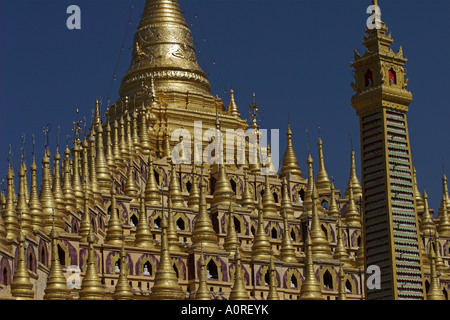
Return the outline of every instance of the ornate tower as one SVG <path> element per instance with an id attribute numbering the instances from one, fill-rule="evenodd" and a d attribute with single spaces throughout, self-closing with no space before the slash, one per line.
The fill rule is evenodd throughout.
<path id="1" fill-rule="evenodd" d="M 354 69 L 355 82 L 352 86 L 356 93 L 352 98 L 352 105 L 360 119 L 364 221 L 366 257 L 365 266 L 377 265 L 381 272 L 381 289 L 367 289 L 367 299 L 424 299 L 423 266 L 421 260 L 417 217 L 415 203 L 411 154 L 406 115 L 408 107 L 412 100 L 412 95 L 406 88 L 409 80 L 404 77 L 406 72 L 404 66 L 407 61 L 403 56 L 402 48 L 396 53 L 389 47 L 393 42 L 391 34 L 387 34 L 388 28 L 381 22 L 381 27 L 372 29 L 367 28 L 363 43 L 367 50 L 361 57 L 355 49 L 354 60 L 351 65 Z M 377 5 L 376 0 L 371 3 Z"/>
<path id="2" fill-rule="evenodd" d="M 110 106 L 108 114 L 111 124 L 118 121 L 126 110 L 131 114 L 131 109 L 142 105 L 140 126 L 141 132 L 141 140 L 147 136 L 151 148 L 160 156 L 164 153 L 164 143 L 167 143 L 169 151 L 171 143 L 170 139 L 173 132 L 181 127 L 187 130 L 194 136 L 194 122 L 201 119 L 203 131 L 214 127 L 217 112 L 221 118 L 222 130 L 231 129 L 247 129 L 246 120 L 241 118 L 232 92 L 229 112 L 227 112 L 224 103 L 220 97 L 214 96 L 210 93 L 211 87 L 207 76 L 198 63 L 192 34 L 187 24 L 177 0 L 146 0 L 141 20 L 137 28 L 134 38 L 130 67 L 123 78 L 119 92 L 120 97 L 116 104 Z M 125 102 L 125 111 L 121 106 Z M 208 144 L 203 140 L 203 146 Z M 164 135 L 169 138 L 165 140 Z"/>

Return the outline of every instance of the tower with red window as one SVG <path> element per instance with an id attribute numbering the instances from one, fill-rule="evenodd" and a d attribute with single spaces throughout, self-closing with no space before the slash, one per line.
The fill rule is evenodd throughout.
<path id="1" fill-rule="evenodd" d="M 355 82 L 351 85 L 356 92 L 350 101 L 360 119 L 364 220 L 365 256 L 365 268 L 372 265 L 379 266 L 381 273 L 381 288 L 367 289 L 367 299 L 424 299 L 424 284 L 423 267 L 421 259 L 418 226 L 414 194 L 413 171 L 406 113 L 412 100 L 412 95 L 407 89 L 408 80 L 405 76 L 406 72 L 404 66 L 407 61 L 400 46 L 399 52 L 394 52 L 391 47 L 393 40 L 386 26 L 383 22 L 379 29 L 366 29 L 363 43 L 367 51 L 361 56 L 355 49 L 354 60 L 351 65 L 354 69 Z"/>

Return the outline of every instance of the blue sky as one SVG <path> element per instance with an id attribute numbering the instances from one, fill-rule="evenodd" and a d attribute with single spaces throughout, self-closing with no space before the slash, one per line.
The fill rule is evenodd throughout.
<path id="1" fill-rule="evenodd" d="M 359 120 L 350 104 L 353 91 L 350 86 L 352 79 L 350 63 L 354 48 L 363 53 L 362 39 L 367 18 L 366 10 L 370 0 L 253 0 L 181 0 L 180 4 L 193 33 L 199 63 L 209 75 L 213 94 L 218 94 L 228 105 L 230 85 L 235 90 L 236 102 L 245 117 L 254 91 L 264 117 L 262 128 L 281 130 L 280 152 L 284 153 L 286 128 L 289 113 L 294 137 L 294 146 L 303 175 L 307 177 L 306 162 L 307 150 L 306 127 L 310 133 L 310 143 L 316 174 L 318 169 L 317 152 L 318 125 L 320 125 L 328 174 L 334 178 L 336 187 L 344 192 L 349 175 L 350 133 L 357 153 L 357 169 L 360 177 Z M 14 167 L 18 169 L 22 131 L 26 136 L 26 158 L 28 167 L 31 161 L 31 135 L 35 133 L 37 160 L 40 164 L 44 144 L 42 130 L 45 125 L 51 123 L 50 146 L 53 154 L 55 149 L 57 127 L 61 126 L 60 143 L 62 151 L 76 116 L 75 109 L 79 108 L 81 117 L 89 118 L 96 98 L 113 101 L 117 98 L 121 79 L 129 67 L 133 35 L 142 13 L 144 1 L 118 0 L 111 1 L 85 0 L 1 0 L 0 5 L 0 132 L 0 178 L 6 179 L 8 144 L 13 145 Z M 450 1 L 379 0 L 382 16 L 394 39 L 394 52 L 401 46 L 408 60 L 407 69 L 409 81 L 408 89 L 414 94 L 408 117 L 414 164 L 417 168 L 420 191 L 426 186 L 432 208 L 438 210 L 442 191 L 441 183 L 443 157 L 449 173 L 450 169 L 449 110 L 448 96 L 450 63 Z M 73 3 L 81 8 L 81 30 L 68 30 L 66 8 Z"/>

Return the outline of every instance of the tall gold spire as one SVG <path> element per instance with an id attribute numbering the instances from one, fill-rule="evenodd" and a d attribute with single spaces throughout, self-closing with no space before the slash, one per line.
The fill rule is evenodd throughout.
<path id="1" fill-rule="evenodd" d="M 314 257 L 317 258 L 332 259 L 331 251 L 328 240 L 326 237 L 325 232 L 322 230 L 319 216 L 317 208 L 317 197 L 313 189 L 312 196 L 312 219 L 311 226 L 310 235 L 312 242 L 311 250 Z"/>
<path id="2" fill-rule="evenodd" d="M 356 173 L 355 152 L 356 151 L 352 150 L 351 155 L 351 161 L 350 174 L 347 188 L 345 194 L 346 198 L 347 197 L 349 196 L 350 188 L 354 189 L 353 190 L 353 194 L 355 198 L 360 198 L 362 195 L 362 189 Z"/>
<path id="3" fill-rule="evenodd" d="M 441 289 L 440 288 L 436 270 L 436 255 L 433 247 L 431 241 L 429 244 L 429 248 L 430 272 L 430 283 L 429 288 L 427 294 L 427 300 L 446 300 L 444 295 Z M 425 207 L 427 202 L 424 198 L 425 202 Z"/>
<path id="4" fill-rule="evenodd" d="M 67 213 L 75 210 L 76 206 L 76 200 L 72 186 L 72 177 L 70 159 L 70 151 L 67 145 L 64 154 L 64 175 L 63 180 L 62 191 L 64 195 L 65 201 L 65 212 Z M 32 179 L 32 185 L 33 183 L 33 177 Z M 40 207 L 40 202 L 39 205 Z M 31 209 L 31 204 L 30 207 Z"/>
<path id="5" fill-rule="evenodd" d="M 95 151 L 95 139 L 94 134 L 91 134 L 89 138 L 90 145 L 89 168 L 90 176 L 90 180 L 92 188 L 93 198 L 93 203 L 102 203 L 102 195 L 101 190 L 99 187 L 99 181 L 97 178 L 97 168 L 96 161 L 99 157 L 99 150 Z M 105 168 L 109 169 L 105 161 L 104 160 Z M 96 136 L 98 137 L 102 134 L 97 132 Z M 103 153 L 103 150 L 100 151 Z"/>
<path id="6" fill-rule="evenodd" d="M 122 114 L 119 121 L 119 130 L 120 128 L 119 135 L 119 145 L 121 160 L 122 163 L 126 163 L 126 162 L 130 157 L 130 150 L 126 139 L 125 126 L 124 115 Z"/>
<path id="7" fill-rule="evenodd" d="M 279 300 L 279 296 L 277 291 L 277 287 L 276 270 L 274 264 L 274 260 L 273 256 L 271 256 L 270 261 L 270 263 L 268 271 L 270 273 L 269 288 L 269 292 L 267 298 L 267 300 Z"/>
<path id="8" fill-rule="evenodd" d="M 343 240 L 342 229 L 342 223 L 340 218 L 339 217 L 337 224 L 337 242 L 335 250 L 333 256 L 334 259 L 339 260 L 347 267 L 351 267 L 350 261 L 349 258 L 348 253 Z"/>
<path id="9" fill-rule="evenodd" d="M 265 186 L 264 193 L 262 197 L 262 202 L 264 209 L 264 213 L 265 217 L 278 217 L 277 210 L 277 206 L 275 202 L 274 197 L 270 188 L 269 175 L 265 175 Z"/>
<path id="10" fill-rule="evenodd" d="M 328 209 L 328 215 L 332 217 L 338 218 L 340 215 L 340 213 L 335 196 L 335 188 L 332 182 L 331 184 L 330 201 Z"/>
<path id="11" fill-rule="evenodd" d="M 144 195 L 141 192 L 140 199 L 140 207 L 139 220 L 136 229 L 134 245 L 137 247 L 142 248 L 151 249 L 155 247 L 153 241 L 153 239 L 148 221 L 146 210 L 146 204 Z"/>
<path id="12" fill-rule="evenodd" d="M 151 152 L 149 152 L 149 163 L 147 175 L 147 179 L 145 189 L 145 201 L 147 205 L 156 206 L 160 205 L 161 200 L 161 196 L 156 180 L 154 172 L 153 158 Z"/>
<path id="13" fill-rule="evenodd" d="M 446 270 L 446 266 L 442 258 L 441 254 L 439 238 L 439 234 L 437 231 L 436 233 L 434 241 L 436 248 L 435 252 L 436 258 L 436 269 L 440 272 L 445 272 Z"/>
<path id="14" fill-rule="evenodd" d="M 91 231 L 92 226 L 91 225 L 91 216 L 89 208 L 89 196 L 86 186 L 85 188 L 84 195 L 83 199 L 84 203 L 82 218 L 80 225 L 79 234 L 81 237 L 80 241 L 83 242 L 87 242 L 89 234 Z"/>
<path id="15" fill-rule="evenodd" d="M 188 200 L 188 207 L 194 210 L 194 211 L 198 211 L 199 205 L 200 194 L 199 193 L 198 182 L 196 176 L 196 167 L 194 163 L 192 166 L 192 171 L 191 176 L 192 174 L 192 180 L 190 192 Z"/>
<path id="16" fill-rule="evenodd" d="M 30 210 L 30 212 L 32 219 L 33 230 L 36 231 L 40 230 L 40 231 L 44 230 L 44 220 L 42 208 L 39 198 L 37 188 L 37 167 L 34 154 L 33 156 L 32 164 L 30 168 L 31 172 L 31 186 L 30 199 L 28 203 Z M 73 200 L 75 199 L 73 196 Z"/>
<path id="17" fill-rule="evenodd" d="M 111 196 L 110 215 L 108 226 L 106 233 L 106 240 L 105 238 L 107 244 L 120 245 L 122 241 L 121 240 L 123 230 L 121 221 L 118 215 L 118 211 L 116 203 L 116 191 L 114 187 L 110 191 Z"/>
<path id="18" fill-rule="evenodd" d="M 109 169 L 111 173 L 115 171 L 116 166 L 114 158 L 113 146 L 112 135 L 112 131 L 109 119 L 106 124 L 106 141 L 105 148 L 106 146 L 105 155 L 106 161 L 108 165 Z"/>
<path id="19" fill-rule="evenodd" d="M 171 148 L 169 135 L 167 127 L 166 127 L 163 134 L 163 157 L 167 157 L 165 158 L 169 161 L 171 158 Z"/>
<path id="20" fill-rule="evenodd" d="M 58 210 L 51 188 L 51 185 L 49 179 L 50 175 L 50 165 L 49 152 L 44 152 L 44 156 L 42 160 L 43 167 L 42 174 L 42 179 L 40 197 L 40 201 L 42 206 L 44 218 L 44 227 L 47 232 L 50 232 L 53 224 L 53 216 L 55 219 L 57 231 L 64 232 L 64 226 L 63 213 Z"/>
<path id="21" fill-rule="evenodd" d="M 313 197 L 312 198 L 313 192 L 317 194 L 317 190 L 315 187 L 314 175 L 313 170 L 313 161 L 312 157 L 310 153 L 308 153 L 307 161 L 308 171 L 307 185 L 305 193 L 303 205 L 304 207 L 305 213 L 310 210 L 312 209 Z"/>
<path id="22" fill-rule="evenodd" d="M 115 290 L 113 296 L 113 300 L 132 300 L 134 296 L 130 285 L 127 276 L 128 273 L 127 268 L 127 262 L 126 264 L 127 255 L 124 246 L 124 239 L 122 239 L 122 245 L 120 253 L 120 272 L 118 280 L 115 286 Z"/>
<path id="23" fill-rule="evenodd" d="M 27 167 L 25 161 L 22 162 L 23 169 L 25 174 L 24 183 L 25 196 L 27 203 L 29 202 L 30 194 L 28 186 L 27 173 Z"/>
<path id="24" fill-rule="evenodd" d="M 102 123 L 101 115 L 100 110 L 100 103 L 98 99 L 96 99 L 95 106 L 95 110 L 93 122 L 93 127 L 97 127 L 101 125 Z"/>
<path id="25" fill-rule="evenodd" d="M 281 173 L 282 176 L 285 177 L 289 178 L 289 174 L 290 174 L 297 177 L 301 177 L 301 173 L 300 169 L 298 165 L 298 161 L 293 148 L 292 139 L 292 132 L 290 128 L 290 124 L 288 124 L 287 135 L 287 144 L 286 151 L 283 158 L 283 165 Z"/>
<path id="26" fill-rule="evenodd" d="M 345 275 L 343 267 L 343 266 L 341 263 L 339 270 L 339 287 L 338 300 L 347 300 L 347 298 L 345 288 Z"/>
<path id="27" fill-rule="evenodd" d="M 82 281 L 81 288 L 79 294 L 81 300 L 104 300 L 104 291 L 103 286 L 98 275 L 97 260 L 95 257 L 94 248 L 94 236 L 91 231 L 87 237 L 88 247 L 88 256 L 86 264 L 86 269 L 84 277 Z"/>
<path id="28" fill-rule="evenodd" d="M 446 199 L 444 199 L 443 202 L 441 217 L 439 221 L 439 226 L 438 231 L 441 236 L 443 236 L 450 237 L 450 220 L 447 209 L 448 203 Z"/>
<path id="29" fill-rule="evenodd" d="M 200 94 L 208 95 L 210 91 L 210 85 L 206 75 L 201 69 L 197 61 L 191 33 L 179 7 L 178 1 L 166 0 L 147 0 L 142 17 L 133 42 L 134 48 L 130 67 L 122 82 L 120 92 L 121 96 L 127 95 L 131 96 L 140 89 L 142 80 L 147 80 L 153 76 L 158 91 L 198 92 Z"/>
<path id="30" fill-rule="evenodd" d="M 7 192 L 5 210 L 2 212 L 5 226 L 7 233 L 7 238 L 11 240 L 16 238 L 19 230 L 19 226 L 14 204 L 14 171 L 9 163 L 7 175 Z"/>
<path id="31" fill-rule="evenodd" d="M 170 254 L 169 249 L 167 235 L 167 229 L 168 227 L 166 219 L 164 217 L 162 225 L 162 229 L 161 248 L 160 259 L 155 276 L 154 283 L 150 297 L 151 300 L 180 300 L 184 299 L 184 295 L 173 268 Z"/>
<path id="32" fill-rule="evenodd" d="M 127 147 L 130 152 L 130 156 L 134 156 L 136 154 L 136 150 L 135 150 L 132 138 L 131 119 L 130 114 L 130 110 L 127 102 L 127 108 L 125 121 L 126 127 L 126 141 Z"/>
<path id="33" fill-rule="evenodd" d="M 83 206 L 83 189 L 81 184 L 80 165 L 80 142 L 77 138 L 74 142 L 74 145 L 72 150 L 73 154 L 73 165 L 72 170 L 73 168 L 72 177 L 72 186 L 73 190 L 76 200 L 76 204 L 78 208 L 82 208 Z"/>
<path id="34" fill-rule="evenodd" d="M 30 210 L 26 200 L 25 180 L 26 178 L 24 168 L 21 164 L 19 171 L 19 190 L 17 204 L 15 209 L 17 214 L 21 216 L 22 221 L 22 226 L 25 236 L 33 236 L 32 229 L 32 218 L 30 214 Z"/>
<path id="35" fill-rule="evenodd" d="M 199 260 L 200 269 L 199 276 L 199 286 L 196 292 L 195 296 L 195 300 L 211 300 L 211 294 L 207 286 L 206 266 L 206 262 L 203 255 L 203 251 L 202 254 Z"/>
<path id="36" fill-rule="evenodd" d="M 429 211 L 428 202 L 428 196 L 426 191 L 425 189 L 423 194 L 424 204 L 424 211 L 421 218 L 420 225 L 420 231 L 426 235 L 433 236 L 435 236 L 436 228 L 435 224 L 431 215 Z"/>
<path id="37" fill-rule="evenodd" d="M 95 167 L 96 179 L 98 180 L 99 188 L 102 193 L 106 193 L 109 191 L 112 182 L 110 173 L 111 171 L 106 159 L 104 149 L 103 128 L 100 124 L 96 129 L 96 135 L 97 141 L 91 141 L 91 148 L 94 149 L 94 144 L 96 148 L 95 157 Z M 91 163 L 94 158 L 92 156 Z M 95 183 L 92 181 L 93 185 Z M 93 171 L 93 169 L 90 170 Z"/>
<path id="38" fill-rule="evenodd" d="M 280 255 L 280 259 L 285 262 L 297 262 L 297 260 L 295 254 L 295 249 L 292 244 L 291 238 L 289 230 L 288 220 L 288 216 L 286 212 L 284 208 L 284 212 L 282 216 L 283 218 L 283 239 L 281 245 Z"/>
<path id="39" fill-rule="evenodd" d="M 94 203 L 94 195 L 90 178 L 89 169 L 89 144 L 87 140 L 88 138 L 86 137 L 82 144 L 82 176 L 83 186 L 87 188 L 91 202 Z"/>
<path id="40" fill-rule="evenodd" d="M 348 226 L 356 227 L 360 227 L 361 225 L 361 217 L 359 213 L 355 204 L 354 197 L 353 188 L 354 187 L 350 186 L 349 191 L 349 197 L 347 207 L 346 219 L 345 221 Z"/>
<path id="41" fill-rule="evenodd" d="M 232 88 L 230 91 L 230 102 L 227 110 L 227 114 L 233 116 L 240 118 L 241 116 L 239 109 L 235 101 L 234 92 L 234 91 Z"/>
<path id="42" fill-rule="evenodd" d="M 112 147 L 115 164 L 116 170 L 121 166 L 122 162 L 122 157 L 121 153 L 120 144 L 119 124 L 117 120 L 118 119 L 114 119 L 113 126 L 113 143 Z"/>
<path id="43" fill-rule="evenodd" d="M 321 287 L 315 275 L 313 260 L 312 243 L 311 238 L 309 232 L 307 232 L 306 249 L 306 254 L 304 274 L 304 280 L 301 286 L 300 293 L 300 300 L 323 300 L 321 291 Z"/>
<path id="44" fill-rule="evenodd" d="M 174 215 L 171 197 L 169 193 L 168 200 L 168 226 L 167 233 L 168 247 L 171 252 L 180 250 L 179 243 L 179 239 L 177 233 L 177 231 L 174 219 Z"/>
<path id="45" fill-rule="evenodd" d="M 143 151 L 141 148 L 141 144 L 139 139 L 138 130 L 138 118 L 137 111 L 134 107 L 133 109 L 132 118 L 132 139 L 134 150 L 137 155 L 142 153 Z M 147 151 L 147 155 L 148 153 L 148 149 L 146 149 Z"/>
<path id="46" fill-rule="evenodd" d="M 31 283 L 30 276 L 28 272 L 26 264 L 25 251 L 25 237 L 22 230 L 21 226 L 17 238 L 19 246 L 16 250 L 18 250 L 18 256 L 17 261 L 16 268 L 11 285 L 11 292 L 12 296 L 19 300 L 29 300 L 34 298 L 33 284 Z"/>
<path id="47" fill-rule="evenodd" d="M 200 186 L 200 198 L 199 209 L 197 217 L 194 223 L 192 234 L 192 243 L 191 248 L 197 248 L 201 247 L 209 250 L 216 251 L 219 249 L 218 244 L 217 237 L 212 225 L 212 222 L 207 210 L 205 187 L 203 180 L 201 175 Z"/>
<path id="48" fill-rule="evenodd" d="M 149 134 L 147 123 L 147 110 L 144 104 L 144 102 L 139 112 L 139 122 L 140 126 L 139 135 L 140 144 L 143 152 L 146 154 L 150 147 Z"/>
<path id="49" fill-rule="evenodd" d="M 325 168 L 325 164 L 323 152 L 323 144 L 321 138 L 319 138 L 318 141 L 319 163 L 319 171 L 317 175 L 316 182 L 316 186 L 319 192 L 322 191 L 328 192 L 331 186 L 331 182 L 329 178 Z"/>
<path id="50" fill-rule="evenodd" d="M 171 195 L 173 207 L 176 208 L 184 208 L 184 200 L 183 196 L 181 192 L 180 184 L 177 173 L 175 167 L 175 166 L 172 161 L 171 164 L 171 173 L 169 187 L 169 194 Z"/>
<path id="51" fill-rule="evenodd" d="M 264 215 L 262 202 L 260 200 L 258 210 L 258 221 L 257 230 L 253 240 L 252 253 L 252 259 L 269 260 L 272 253 L 272 247 L 270 243 L 269 239 L 264 228 Z"/>
<path id="52" fill-rule="evenodd" d="M 244 188 L 242 196 L 241 203 L 242 206 L 251 210 L 253 210 L 255 207 L 254 198 L 250 190 L 250 188 L 248 180 L 248 170 L 246 169 L 244 169 Z"/>
<path id="53" fill-rule="evenodd" d="M 227 234 L 225 238 L 224 245 L 224 249 L 231 253 L 235 253 L 239 246 L 239 239 L 236 232 L 235 228 L 234 219 L 234 209 L 232 203 L 230 202 L 228 217 L 228 223 Z"/>
<path id="54" fill-rule="evenodd" d="M 438 214 L 438 219 L 436 220 L 440 220 L 442 217 L 444 201 L 448 204 L 450 200 L 449 194 L 448 190 L 447 179 L 446 175 L 444 174 L 442 179 L 443 191 L 441 202 Z M 446 209 L 448 210 L 448 206 Z"/>
<path id="55" fill-rule="evenodd" d="M 247 291 L 245 287 L 244 277 L 243 276 L 241 268 L 241 259 L 240 255 L 239 250 L 236 250 L 235 255 L 235 264 L 234 281 L 233 286 L 230 293 L 229 300 L 249 300 L 249 296 Z"/>
<path id="56" fill-rule="evenodd" d="M 47 280 L 47 285 L 45 291 L 44 300 L 67 300 L 69 297 L 69 291 L 67 287 L 67 282 L 62 270 L 58 253 L 57 240 L 58 242 L 58 235 L 54 227 L 50 233 L 51 243 L 51 262 L 50 271 Z"/>
<path id="57" fill-rule="evenodd" d="M 413 168 L 413 172 L 414 188 L 414 195 L 417 211 L 419 213 L 423 212 L 424 208 L 424 202 L 421 196 L 421 194 L 418 187 L 417 179 L 417 175 L 416 168 Z"/>
<path id="58" fill-rule="evenodd" d="M 288 183 L 286 178 L 283 178 L 282 183 L 282 197 L 281 204 L 282 212 L 284 209 L 285 214 L 286 214 L 288 219 L 294 219 L 294 210 L 292 206 L 291 198 L 290 193 L 288 187 Z"/>
<path id="59" fill-rule="evenodd" d="M 134 202 L 136 201 L 139 194 L 138 188 L 135 181 L 134 174 L 134 163 L 132 153 L 133 148 L 128 148 L 130 149 L 129 164 L 128 163 L 127 180 L 124 189 L 126 195 L 132 198 Z"/>
<path id="60" fill-rule="evenodd" d="M 59 154 L 58 147 L 54 156 L 54 168 L 53 183 L 52 188 L 53 194 L 58 210 L 64 213 L 66 209 L 65 202 L 65 198 L 63 193 L 61 184 L 60 165 L 61 155 Z"/>

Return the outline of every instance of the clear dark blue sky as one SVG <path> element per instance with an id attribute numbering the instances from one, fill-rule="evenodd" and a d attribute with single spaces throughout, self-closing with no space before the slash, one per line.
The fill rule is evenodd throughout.
<path id="1" fill-rule="evenodd" d="M 262 126 L 268 129 L 277 128 L 281 130 L 280 150 L 284 152 L 286 126 L 289 112 L 294 136 L 294 145 L 301 169 L 306 178 L 307 141 L 305 131 L 309 127 L 312 151 L 317 174 L 317 124 L 320 124 L 328 174 L 334 177 L 336 187 L 345 191 L 349 173 L 350 142 L 349 133 L 353 135 L 353 144 L 357 154 L 357 169 L 360 174 L 359 121 L 350 103 L 353 92 L 350 86 L 352 79 L 350 63 L 355 48 L 363 54 L 362 40 L 367 18 L 366 9 L 371 0 L 280 0 L 274 1 L 226 0 L 180 0 L 181 5 L 194 36 L 199 63 L 209 75 L 213 94 L 218 94 L 228 104 L 228 93 L 231 83 L 235 91 L 237 103 L 245 117 L 254 91 L 264 116 Z M 26 134 L 26 160 L 29 167 L 31 159 L 31 134 L 36 134 L 36 153 L 39 164 L 44 146 L 42 128 L 49 122 L 52 126 L 50 140 L 51 152 L 55 150 L 57 125 L 61 126 L 61 150 L 72 127 L 76 108 L 89 119 L 96 97 L 116 99 L 121 79 L 129 66 L 132 47 L 132 38 L 144 6 L 144 0 L 135 0 L 131 11 L 131 0 L 100 1 L 94 0 L 34 0 L 1 0 L 0 8 L 0 178 L 6 179 L 8 144 L 13 147 L 16 176 L 20 156 L 21 132 Z M 441 196 L 442 158 L 450 172 L 449 110 L 450 66 L 450 1 L 380 0 L 382 18 L 393 34 L 395 52 L 401 44 L 408 63 L 409 88 L 414 98 L 408 117 L 414 164 L 417 168 L 420 190 L 426 185 L 432 209 L 438 210 Z M 81 30 L 67 30 L 66 25 L 66 8 L 73 3 L 81 7 Z M 125 36 L 124 51 L 119 54 Z M 130 12 L 132 18 L 126 34 Z M 117 62 L 116 81 L 113 77 Z"/>

